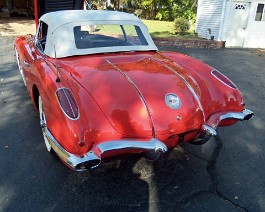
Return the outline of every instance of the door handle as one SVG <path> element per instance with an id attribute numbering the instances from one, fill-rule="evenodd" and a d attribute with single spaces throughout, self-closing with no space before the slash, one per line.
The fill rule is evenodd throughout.
<path id="1" fill-rule="evenodd" d="M 25 60 L 24 63 L 24 65 L 29 66 L 30 66 L 29 62 Z"/>

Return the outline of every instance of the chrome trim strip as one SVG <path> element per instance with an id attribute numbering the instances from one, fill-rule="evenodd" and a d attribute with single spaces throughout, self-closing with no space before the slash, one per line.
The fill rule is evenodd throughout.
<path id="1" fill-rule="evenodd" d="M 34 43 L 36 47 L 37 47 L 38 35 L 39 35 L 40 27 L 40 22 L 39 20 L 38 24 L 35 37 L 34 38 Z M 37 49 L 38 49 L 39 48 L 37 48 Z"/>
<path id="2" fill-rule="evenodd" d="M 64 93 L 71 108 L 72 113 L 75 118 L 75 114 L 69 99 L 66 93 L 65 89 L 62 89 Z M 70 90 L 70 92 L 71 92 L 71 91 Z"/>
<path id="3" fill-rule="evenodd" d="M 211 72 L 211 75 L 215 77 L 217 79 L 223 84 L 232 89 L 237 90 L 238 90 L 238 87 L 236 86 L 234 82 L 232 82 L 229 78 L 219 71 L 215 69 L 214 68 Z M 227 84 L 219 78 L 214 74 L 213 75 L 213 71 L 217 71 L 219 73 L 223 76 L 235 86 L 235 88 L 234 88 Z"/>
<path id="4" fill-rule="evenodd" d="M 15 57 L 16 57 L 19 70 L 22 77 L 22 79 L 24 83 L 25 87 L 27 87 L 27 83 L 24 75 L 24 71 L 22 66 L 21 65 L 18 52 L 16 47 L 14 48 L 15 52 Z"/>
<path id="5" fill-rule="evenodd" d="M 127 149 L 149 151 L 155 151 L 158 157 L 162 153 L 167 152 L 167 146 L 162 142 L 154 138 L 150 139 L 151 140 L 145 139 L 138 139 L 116 140 L 104 142 L 101 143 L 92 147 L 91 151 L 90 151 L 82 156 L 79 156 L 71 153 L 64 149 L 53 136 L 50 132 L 47 127 L 42 129 L 48 141 L 51 145 L 53 149 L 61 159 L 73 169 L 77 171 L 84 171 L 88 169 L 92 169 L 98 167 L 101 163 L 102 158 L 101 157 L 104 153 L 117 150 L 127 150 Z M 88 167 L 85 165 L 90 165 Z"/>
<path id="6" fill-rule="evenodd" d="M 160 64 L 168 69 L 175 74 L 180 77 L 180 78 L 185 84 L 188 88 L 195 98 L 199 106 L 201 111 L 202 111 L 204 122 L 205 120 L 205 116 L 204 111 L 198 96 L 192 87 L 181 74 L 180 74 L 172 68 L 165 64 L 161 61 L 158 59 L 151 57 L 149 58 L 151 59 L 160 63 Z"/>
<path id="7" fill-rule="evenodd" d="M 153 150 L 157 152 L 162 153 L 167 151 L 167 148 L 165 144 L 154 138 L 153 138 L 149 140 L 125 140 L 110 141 L 101 143 L 96 146 L 100 149 L 101 154 L 105 153 L 106 152 L 117 150 L 128 149 L 136 149 L 149 151 Z"/>
<path id="8" fill-rule="evenodd" d="M 155 127 L 154 121 L 150 110 L 144 97 L 140 90 L 129 76 L 118 67 L 107 59 L 105 59 L 108 63 L 121 73 L 129 82 L 133 85 L 137 92 L 144 104 L 149 116 L 152 123 L 152 133 L 155 139 L 157 137 Z"/>

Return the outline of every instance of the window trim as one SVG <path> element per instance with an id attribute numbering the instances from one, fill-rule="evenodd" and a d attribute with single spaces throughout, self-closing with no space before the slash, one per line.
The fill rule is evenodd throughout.
<path id="1" fill-rule="evenodd" d="M 43 55 L 45 55 L 44 51 L 41 47 L 40 49 L 39 41 L 42 39 L 39 39 L 39 34 L 42 32 L 40 32 L 42 24 L 45 23 L 47 26 L 47 33 L 46 38 L 48 34 L 48 24 L 47 24 L 43 21 L 40 20 L 38 25 L 36 34 L 35 39 L 35 43 L 34 41 L 36 49 Z"/>

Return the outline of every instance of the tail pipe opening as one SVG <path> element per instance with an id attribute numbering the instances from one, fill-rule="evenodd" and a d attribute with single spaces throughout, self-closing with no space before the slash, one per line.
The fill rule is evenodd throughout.
<path id="1" fill-rule="evenodd" d="M 80 171 L 90 170 L 100 165 L 101 161 L 100 159 L 94 159 L 89 161 L 83 162 L 82 162 L 78 164 L 75 166 L 75 170 Z"/>
<path id="2" fill-rule="evenodd" d="M 246 108 L 243 112 L 245 115 L 243 119 L 243 121 L 247 121 L 251 119 L 254 115 L 255 114 L 251 111 L 247 109 Z"/>

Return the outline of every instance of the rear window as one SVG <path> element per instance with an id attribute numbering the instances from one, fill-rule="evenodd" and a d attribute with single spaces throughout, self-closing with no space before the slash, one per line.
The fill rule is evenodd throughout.
<path id="1" fill-rule="evenodd" d="M 75 26 L 73 30 L 74 30 L 74 35 L 76 48 L 78 49 L 97 48 L 104 47 L 127 46 L 144 46 L 148 44 L 139 26 L 129 25 L 85 25 L 81 26 Z"/>

